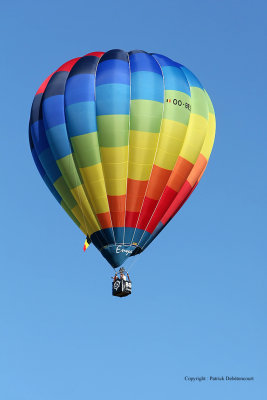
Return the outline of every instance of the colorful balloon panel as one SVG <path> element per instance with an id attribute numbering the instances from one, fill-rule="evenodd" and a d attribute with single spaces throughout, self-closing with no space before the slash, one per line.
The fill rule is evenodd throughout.
<path id="1" fill-rule="evenodd" d="M 82 232 L 89 236 L 92 242 L 113 267 L 121 265 L 128 257 L 139 253 L 147 247 L 179 210 L 198 184 L 207 165 L 215 137 L 215 118 L 213 106 L 206 91 L 193 73 L 183 66 L 162 55 L 136 51 L 111 50 L 107 52 L 96 52 L 68 61 L 46 79 L 36 93 L 32 107 L 29 131 L 31 150 L 37 169 L 51 192 Z"/>

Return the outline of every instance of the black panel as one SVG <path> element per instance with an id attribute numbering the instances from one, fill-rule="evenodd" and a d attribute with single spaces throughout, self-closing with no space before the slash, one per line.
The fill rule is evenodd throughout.
<path id="1" fill-rule="evenodd" d="M 86 57 L 82 57 L 73 67 L 69 75 L 69 79 L 72 76 L 79 74 L 95 74 L 99 60 L 99 57 L 93 56 L 84 56 Z"/>
<path id="2" fill-rule="evenodd" d="M 48 84 L 44 93 L 43 98 L 44 100 L 49 97 L 59 95 L 64 95 L 66 81 L 69 74 L 69 72 L 65 71 L 59 71 L 54 74 L 51 78 Z"/>
<path id="3" fill-rule="evenodd" d="M 42 109 L 41 104 L 43 93 L 40 93 L 35 96 L 32 104 L 30 120 L 30 125 L 31 125 L 37 121 L 42 119 Z"/>
<path id="4" fill-rule="evenodd" d="M 128 53 L 122 50 L 118 49 L 114 49 L 107 52 L 101 57 L 100 62 L 100 63 L 105 61 L 108 60 L 115 59 L 124 61 L 128 62 Z"/>

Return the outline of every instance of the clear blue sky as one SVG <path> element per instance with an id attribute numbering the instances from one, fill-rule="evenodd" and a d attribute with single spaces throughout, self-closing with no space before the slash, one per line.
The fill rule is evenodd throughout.
<path id="1" fill-rule="evenodd" d="M 60 400 L 117 399 L 126 394 L 128 400 L 161 399 L 204 400 L 262 400 L 266 393 L 267 352 L 266 293 L 266 79 L 266 1 L 153 1 L 149 0 L 121 1 L 15 1 L 1 5 L 1 157 L 0 308 L 0 400 Z M 134 287 L 134 294 L 124 300 L 111 297 L 111 269 L 95 248 L 90 247 L 85 255 L 82 250 L 84 237 L 60 208 L 41 180 L 31 158 L 28 143 L 28 121 L 33 95 L 44 78 L 67 60 L 94 51 L 108 50 L 113 48 L 140 49 L 164 54 L 185 65 L 197 75 L 211 96 L 217 117 L 217 130 L 215 144 L 208 168 L 198 188 L 183 209 L 146 251 L 137 260 L 131 271 Z M 255 382 L 185 382 L 184 376 L 255 376 Z"/>

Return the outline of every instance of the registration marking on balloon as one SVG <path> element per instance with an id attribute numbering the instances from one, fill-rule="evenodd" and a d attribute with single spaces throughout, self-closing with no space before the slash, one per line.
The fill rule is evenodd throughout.
<path id="1" fill-rule="evenodd" d="M 183 101 L 175 98 L 173 99 L 167 98 L 166 101 L 168 103 L 172 103 L 174 105 L 183 106 L 190 111 L 191 111 L 191 105 L 188 103 L 187 102 L 183 103 Z"/>

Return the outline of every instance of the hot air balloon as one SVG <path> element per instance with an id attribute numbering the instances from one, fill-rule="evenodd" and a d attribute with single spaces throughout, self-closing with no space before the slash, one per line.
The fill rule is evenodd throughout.
<path id="1" fill-rule="evenodd" d="M 94 52 L 66 62 L 46 79 L 36 93 L 32 106 L 29 127 L 29 136 L 32 155 L 40 174 L 57 201 L 87 237 L 85 248 L 91 241 L 114 269 L 119 267 L 130 257 L 141 253 L 155 238 L 184 204 L 198 184 L 208 163 L 215 136 L 215 115 L 209 96 L 196 76 L 184 66 L 163 55 L 138 51 L 111 50 L 106 52 Z"/>

